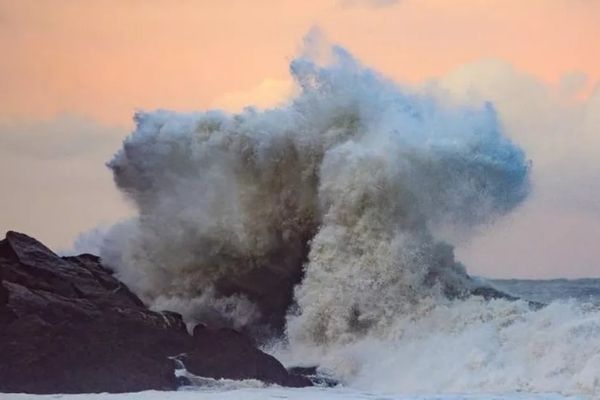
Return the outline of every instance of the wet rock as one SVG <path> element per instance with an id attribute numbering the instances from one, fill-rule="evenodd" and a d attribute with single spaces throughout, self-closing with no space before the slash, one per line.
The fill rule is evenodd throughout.
<path id="1" fill-rule="evenodd" d="M 334 387 L 339 385 L 341 383 L 339 381 L 331 377 L 326 375 L 319 372 L 317 366 L 303 367 L 298 366 L 288 368 L 288 372 L 291 374 L 302 376 L 309 379 L 313 385 L 317 386 L 328 387 Z"/>
<path id="2" fill-rule="evenodd" d="M 500 291 L 492 287 L 486 286 L 482 286 L 476 288 L 472 290 L 470 294 L 474 296 L 482 296 L 485 300 L 498 299 L 504 299 L 512 301 L 518 300 L 519 299 L 506 293 Z"/>
<path id="3" fill-rule="evenodd" d="M 176 366 L 172 356 L 186 354 L 186 367 L 200 375 L 233 379 L 260 379 L 266 382 L 292 386 L 307 385 L 311 382 L 289 374 L 277 360 L 257 349 L 246 336 L 231 330 L 198 329 L 194 336 L 188 334 L 180 315 L 172 312 L 155 312 L 148 309 L 141 300 L 113 275 L 112 271 L 102 266 L 98 257 L 86 254 L 74 257 L 60 257 L 35 239 L 21 233 L 9 232 L 0 244 L 0 392 L 54 393 L 127 392 L 146 390 L 173 390 L 183 383 L 173 374 Z"/>
<path id="4" fill-rule="evenodd" d="M 265 382 L 294 387 L 311 386 L 311 381 L 307 378 L 289 373 L 276 359 L 257 349 L 251 339 L 247 336 L 229 328 L 212 329 L 202 325 L 197 325 L 194 330 L 193 337 L 196 342 L 193 350 L 179 358 L 187 370 L 195 375 L 218 379 L 222 378 L 237 379 L 257 379 Z"/>

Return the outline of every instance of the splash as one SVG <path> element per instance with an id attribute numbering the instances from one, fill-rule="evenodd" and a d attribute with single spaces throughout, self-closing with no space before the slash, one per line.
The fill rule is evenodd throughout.
<path id="1" fill-rule="evenodd" d="M 538 393 L 585 394 L 597 396 L 600 392 L 600 310 L 597 306 L 570 301 L 557 301 L 535 311 L 524 301 L 513 302 L 500 299 L 487 301 L 477 296 L 452 302 L 424 305 L 410 314 L 396 316 L 386 329 L 372 330 L 367 334 L 350 342 L 332 340 L 325 344 L 296 340 L 284 344 L 278 343 L 269 351 L 287 365 L 320 365 L 319 372 L 341 381 L 345 385 L 362 390 L 411 395 L 436 395 L 454 393 L 473 393 L 508 394 L 517 392 Z"/>
<path id="2" fill-rule="evenodd" d="M 364 331 L 387 320 L 434 292 L 456 295 L 468 289 L 470 281 L 462 266 L 454 261 L 452 247 L 435 239 L 436 226 L 449 223 L 468 228 L 509 211 L 524 199 L 528 190 L 528 166 L 521 150 L 504 137 L 493 108 L 487 103 L 478 108 L 462 108 L 439 105 L 434 99 L 410 93 L 358 62 L 341 47 L 332 47 L 329 64 L 321 65 L 307 55 L 292 61 L 290 70 L 300 90 L 296 98 L 278 108 L 262 111 L 250 108 L 233 115 L 218 111 L 182 114 L 162 110 L 135 114 L 136 129 L 110 163 L 116 183 L 138 208 L 138 217 L 111 229 L 102 247 L 102 258 L 119 272 L 120 277 L 150 303 L 174 305 L 192 321 L 207 320 L 242 327 L 257 324 L 282 326 L 285 313 L 292 302 L 292 288 L 302 280 L 294 295 L 297 308 L 290 321 L 315 341 Z"/>

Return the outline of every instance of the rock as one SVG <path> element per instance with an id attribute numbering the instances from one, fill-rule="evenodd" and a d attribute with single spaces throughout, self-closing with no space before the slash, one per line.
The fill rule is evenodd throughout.
<path id="1" fill-rule="evenodd" d="M 303 367 L 298 366 L 288 368 L 288 372 L 292 374 L 301 376 L 305 377 L 309 379 L 313 385 L 317 386 L 326 387 L 334 387 L 339 385 L 341 383 L 339 381 L 329 376 L 323 374 L 319 372 L 317 366 Z"/>
<path id="2" fill-rule="evenodd" d="M 481 296 L 487 301 L 495 299 L 502 299 L 510 301 L 514 301 L 521 300 L 521 298 L 513 296 L 507 293 L 501 291 L 491 286 L 480 286 L 471 290 L 469 294 L 473 296 Z M 542 303 L 534 301 L 527 301 L 529 307 L 535 310 L 545 307 L 547 305 Z"/>
<path id="3" fill-rule="evenodd" d="M 254 266 L 245 272 L 239 271 L 235 274 L 226 275 L 215 283 L 215 290 L 222 296 L 243 295 L 256 304 L 260 312 L 260 320 L 248 331 L 252 336 L 266 339 L 283 334 L 285 326 L 286 317 L 290 306 L 293 302 L 294 287 L 301 282 L 304 275 L 303 267 L 307 260 L 310 247 L 310 240 L 314 235 L 315 228 L 311 226 L 301 229 L 302 234 L 294 235 L 285 242 L 273 247 L 273 249 L 262 256 L 249 259 L 240 258 L 239 262 Z M 280 234 L 275 236 L 285 236 L 282 232 Z"/>
<path id="4" fill-rule="evenodd" d="M 312 386 L 310 380 L 302 376 L 292 375 L 274 358 L 255 348 L 250 338 L 232 329 L 227 328 L 213 329 L 199 325 L 194 328 L 193 334 L 196 344 L 193 350 L 179 358 L 189 372 L 196 375 L 218 379 L 222 378 L 237 379 L 257 379 L 265 382 L 294 387 Z"/>
<path id="5" fill-rule="evenodd" d="M 470 294 L 474 296 L 482 296 L 485 300 L 498 299 L 503 299 L 511 301 L 515 301 L 519 299 L 506 293 L 500 291 L 490 286 L 480 286 L 471 290 Z"/>
<path id="6" fill-rule="evenodd" d="M 183 382 L 174 376 L 175 362 L 171 357 L 180 355 L 190 372 L 203 376 L 236 379 L 258 379 L 282 385 L 294 386 L 311 385 L 309 380 L 289 374 L 277 360 L 257 349 L 247 337 L 235 331 L 197 328 L 194 336 L 189 335 L 180 315 L 170 312 L 152 312 L 92 254 L 61 258 L 39 242 L 24 234 L 9 231 L 0 246 L 0 392 L 54 393 L 127 392 L 146 390 L 174 390 Z"/>

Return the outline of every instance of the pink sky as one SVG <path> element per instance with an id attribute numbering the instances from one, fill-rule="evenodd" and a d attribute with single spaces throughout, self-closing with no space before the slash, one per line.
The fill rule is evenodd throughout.
<path id="1" fill-rule="evenodd" d="M 130 127 L 134 109 L 166 108 L 180 110 L 195 110 L 218 106 L 236 110 L 246 104 L 270 105 L 286 96 L 291 89 L 287 65 L 300 46 L 302 38 L 311 27 L 318 26 L 331 40 L 347 47 L 363 62 L 399 82 L 418 84 L 436 77 L 451 92 L 470 97 L 473 90 L 496 102 L 509 132 L 547 172 L 559 165 L 575 165 L 564 180 L 575 182 L 582 176 L 600 179 L 600 161 L 597 112 L 600 96 L 594 95 L 600 76 L 600 0 L 333 0 L 327 1 L 243 0 L 95 0 L 0 0 L 0 145 L 6 148 L 0 166 L 0 185 L 11 188 L 0 199 L 0 230 L 19 229 L 37 236 L 54 247 L 66 248 L 79 232 L 126 216 L 130 211 L 117 194 L 102 163 L 115 151 Z M 458 249 L 472 271 L 494 276 L 575 276 L 600 275 L 600 250 L 594 249 L 593 238 L 600 236 L 600 205 L 593 203 L 585 211 L 571 209 L 569 199 L 559 201 L 552 196 L 553 173 L 540 174 L 539 207 L 526 206 L 521 219 L 510 218 L 499 227 L 482 233 L 482 237 Z M 542 133 L 564 125 L 564 132 L 576 131 L 582 139 L 558 135 L 548 142 Z M 600 197 L 586 180 L 574 189 L 586 188 L 577 201 Z M 522 115 L 520 111 L 530 108 L 537 114 L 533 120 Z M 554 215 L 552 235 L 545 241 L 545 233 Z M 576 141 L 568 156 L 560 152 Z M 567 248 L 556 251 L 559 242 Z M 531 254 L 516 254 L 512 249 Z"/>
<path id="2" fill-rule="evenodd" d="M 48 118 L 63 112 L 74 113 L 111 123 L 128 124 L 133 108 L 152 108 L 197 109 L 206 107 L 225 93 L 250 90 L 266 79 L 287 80 L 287 63 L 294 54 L 302 37 L 311 26 L 317 25 L 333 40 L 346 46 L 365 63 L 398 80 L 416 81 L 443 74 L 463 64 L 484 58 L 500 58 L 547 81 L 556 82 L 565 72 L 580 71 L 588 75 L 588 82 L 597 82 L 600 75 L 600 2 L 588 0 L 400 0 L 396 2 L 377 0 L 286 1 L 276 0 L 169 1 L 113 0 L 84 1 L 72 0 L 0 0 L 0 48 L 3 58 L 0 68 L 0 108 L 3 117 Z"/>

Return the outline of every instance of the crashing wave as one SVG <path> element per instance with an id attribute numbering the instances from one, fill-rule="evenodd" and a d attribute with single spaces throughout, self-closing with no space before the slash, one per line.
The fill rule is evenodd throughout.
<path id="1" fill-rule="evenodd" d="M 308 57 L 293 60 L 290 70 L 301 91 L 287 105 L 264 111 L 249 108 L 236 115 L 218 111 L 187 114 L 162 111 L 136 114 L 136 129 L 110 163 L 118 187 L 135 203 L 139 215 L 133 220 L 116 226 L 107 236 L 101 253 L 104 260 L 118 271 L 121 278 L 148 301 L 174 305 L 190 319 L 241 326 L 266 325 L 281 326 L 296 283 L 295 307 L 289 326 L 301 325 L 302 335 L 319 342 L 347 334 L 349 338 L 376 325 L 388 324 L 397 314 L 408 313 L 412 305 L 430 296 L 454 296 L 468 290 L 471 283 L 462 266 L 454 260 L 452 247 L 436 239 L 436 227 L 447 223 L 465 229 L 513 209 L 528 193 L 528 164 L 522 151 L 503 135 L 494 109 L 487 103 L 476 109 L 447 106 L 430 97 L 413 94 L 367 68 L 338 46 L 332 48 L 332 62 L 323 66 Z"/>

